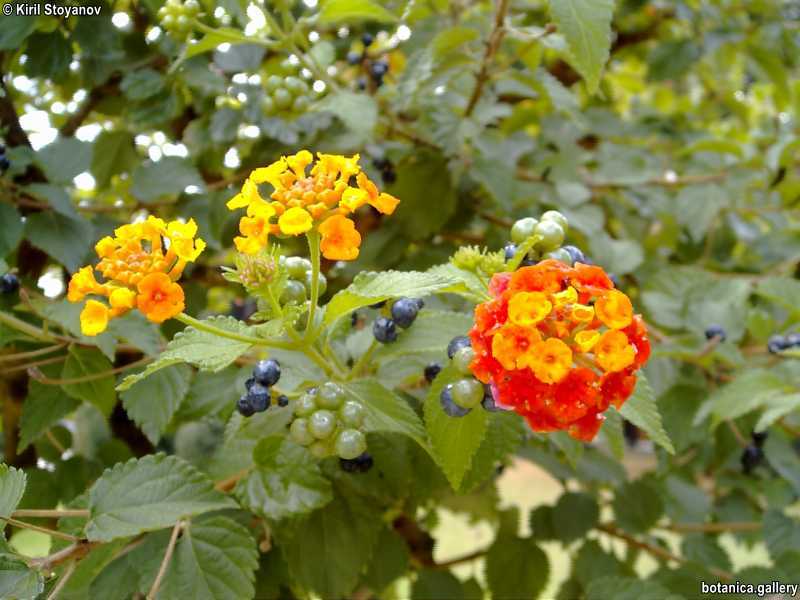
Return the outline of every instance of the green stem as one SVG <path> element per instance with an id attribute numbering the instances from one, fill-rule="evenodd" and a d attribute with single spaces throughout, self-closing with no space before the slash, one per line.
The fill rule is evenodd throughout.
<path id="1" fill-rule="evenodd" d="M 312 265 L 311 296 L 309 313 L 305 336 L 305 343 L 310 344 L 314 341 L 315 319 L 315 315 L 319 297 L 320 254 L 320 237 L 317 231 L 311 230 L 306 235 L 308 241 L 310 258 Z"/>
<path id="2" fill-rule="evenodd" d="M 55 341 L 54 337 L 35 326 L 4 312 L 0 312 L 0 323 L 4 324 L 31 337 L 42 341 L 51 342 Z"/>
<path id="3" fill-rule="evenodd" d="M 284 342 L 276 340 L 272 340 L 239 334 L 216 327 L 208 323 L 194 318 L 185 313 L 181 313 L 174 318 L 186 324 L 193 327 L 198 330 L 206 332 L 221 337 L 250 344 L 292 350 L 297 349 L 296 344 L 289 342 Z"/>
<path id="4" fill-rule="evenodd" d="M 539 234 L 535 234 L 526 239 L 522 244 L 520 244 L 516 253 L 512 259 L 508 262 L 506 267 L 508 272 L 512 272 L 517 269 L 522 261 L 528 253 L 542 238 Z"/>
<path id="5" fill-rule="evenodd" d="M 347 380 L 351 380 L 361 374 L 361 373 L 368 364 L 379 344 L 374 338 L 373 341 L 367 349 L 353 366 L 347 377 Z"/>

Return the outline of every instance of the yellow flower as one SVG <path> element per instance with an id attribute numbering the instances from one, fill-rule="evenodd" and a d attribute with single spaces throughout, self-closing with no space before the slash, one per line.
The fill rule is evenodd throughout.
<path id="1" fill-rule="evenodd" d="M 612 329 L 622 329 L 628 326 L 632 322 L 633 316 L 633 310 L 631 302 L 627 295 L 617 290 L 611 290 L 606 294 L 598 299 L 595 305 L 595 311 L 598 318 L 607 326 Z"/>
<path id="2" fill-rule="evenodd" d="M 361 236 L 355 228 L 353 221 L 341 215 L 332 215 L 318 227 L 322 236 L 321 247 L 323 256 L 330 260 L 353 260 L 358 257 Z"/>
<path id="3" fill-rule="evenodd" d="M 570 371 L 572 364 L 572 350 L 560 339 L 551 337 L 535 345 L 530 352 L 522 358 L 525 363 L 539 380 L 545 383 L 551 384 L 560 382 Z"/>
<path id="4" fill-rule="evenodd" d="M 392 214 L 399 203 L 399 199 L 387 193 L 380 193 L 376 185 L 365 176 L 364 172 L 358 174 L 357 179 L 358 186 L 368 194 L 367 202 L 383 214 Z"/>
<path id="5" fill-rule="evenodd" d="M 575 336 L 575 342 L 581 352 L 586 353 L 590 351 L 601 337 L 600 333 L 596 330 L 585 330 L 578 332 Z"/>
<path id="6" fill-rule="evenodd" d="M 97 242 L 95 246 L 95 250 L 97 254 L 100 258 L 106 258 L 111 256 L 118 246 L 114 239 L 110 236 L 106 236 Z"/>
<path id="7" fill-rule="evenodd" d="M 552 295 L 552 299 L 553 305 L 557 307 L 569 304 L 573 304 L 577 303 L 578 295 L 574 287 L 570 286 L 566 289 Z"/>
<path id="8" fill-rule="evenodd" d="M 109 302 L 112 308 L 122 310 L 122 311 L 131 309 L 136 306 L 136 294 L 128 288 L 124 288 L 120 287 L 115 289 L 109 296 Z"/>
<path id="9" fill-rule="evenodd" d="M 547 298 L 546 294 L 539 292 L 522 292 L 513 296 L 508 305 L 508 316 L 510 321 L 517 325 L 526 327 L 534 325 L 542 320 L 549 315 L 552 309 L 552 304 Z"/>
<path id="10" fill-rule="evenodd" d="M 579 304 L 573 304 L 571 311 L 571 319 L 574 321 L 584 323 L 590 323 L 594 320 L 595 312 L 594 308 L 591 306 Z"/>
<path id="11" fill-rule="evenodd" d="M 506 370 L 512 370 L 518 368 L 523 368 L 526 362 L 524 358 L 542 340 L 539 332 L 534 328 L 521 327 L 512 323 L 506 323 L 492 336 L 492 354 Z"/>
<path id="12" fill-rule="evenodd" d="M 92 267 L 88 266 L 84 266 L 71 276 L 68 288 L 68 295 L 67 297 L 70 302 L 77 302 L 83 299 L 87 294 L 91 294 L 100 287 L 95 278 Z"/>
<path id="13" fill-rule="evenodd" d="M 305 177 L 305 169 L 313 160 L 313 156 L 308 150 L 302 150 L 294 155 L 286 157 L 286 162 L 295 175 L 298 179 Z"/>
<path id="14" fill-rule="evenodd" d="M 620 371 L 633 364 L 636 352 L 632 344 L 630 344 L 626 334 L 617 330 L 609 330 L 602 335 L 594 347 L 595 358 L 600 367 L 607 372 L 615 372 Z"/>
<path id="15" fill-rule="evenodd" d="M 263 199 L 259 193 L 256 182 L 251 173 L 251 177 L 244 181 L 241 192 L 228 201 L 226 205 L 228 209 L 233 210 L 246 207 L 255 202 L 262 201 L 263 203 Z"/>
<path id="16" fill-rule="evenodd" d="M 207 244 L 201 239 L 193 239 L 197 233 L 197 226 L 194 220 L 190 219 L 186 224 L 179 221 L 171 221 L 166 228 L 166 234 L 170 241 L 170 250 L 174 252 L 180 259 L 189 262 L 194 261 L 205 248 Z"/>
<path id="17" fill-rule="evenodd" d="M 278 225 L 282 233 L 288 235 L 299 235 L 308 231 L 312 228 L 313 222 L 311 215 L 305 209 L 298 207 L 291 207 L 278 219 Z"/>
<path id="18" fill-rule="evenodd" d="M 95 336 L 103 332 L 107 328 L 109 317 L 109 309 L 103 304 L 94 300 L 88 300 L 80 314 L 80 321 L 82 333 L 87 336 Z"/>
<path id="19" fill-rule="evenodd" d="M 249 179 L 256 184 L 268 183 L 277 189 L 281 186 L 280 180 L 280 176 L 284 174 L 288 167 L 285 159 L 282 158 L 266 167 L 258 168 L 252 172 Z"/>

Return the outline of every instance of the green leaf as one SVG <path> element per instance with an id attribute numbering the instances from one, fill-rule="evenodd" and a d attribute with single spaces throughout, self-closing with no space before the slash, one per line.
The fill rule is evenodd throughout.
<path id="1" fill-rule="evenodd" d="M 786 277 L 768 277 L 759 281 L 755 289 L 756 294 L 768 299 L 777 304 L 784 307 L 788 310 L 793 311 L 797 311 L 797 304 L 795 299 L 800 296 L 800 281 Z"/>
<path id="2" fill-rule="evenodd" d="M 616 600 L 680 600 L 681 596 L 674 594 L 659 584 L 649 581 L 645 581 L 630 577 L 621 577 L 607 576 L 589 582 L 586 592 L 588 600 L 608 600 L 612 598 Z"/>
<path id="3" fill-rule="evenodd" d="M 59 213 L 47 211 L 28 215 L 25 226 L 25 236 L 33 245 L 39 248 L 66 267 L 71 271 L 76 271 L 81 264 L 88 250 L 90 241 L 94 236 L 94 232 L 89 221 L 67 217 Z"/>
<path id="4" fill-rule="evenodd" d="M 10 16 L 4 16 L 0 21 L 0 50 L 15 50 L 21 47 L 26 38 L 36 29 L 38 19 L 27 16 L 22 16 L 12 15 Z"/>
<path id="5" fill-rule="evenodd" d="M 547 584 L 550 571 L 548 557 L 532 538 L 521 538 L 514 535 L 500 534 L 490 548 L 486 557 L 485 570 L 486 578 L 494 600 L 528 598 L 537 598 Z"/>
<path id="6" fill-rule="evenodd" d="M 597 524 L 599 517 L 599 507 L 595 498 L 585 493 L 567 492 L 561 496 L 554 507 L 555 514 L 568 516 L 558 522 L 555 532 L 558 539 L 566 544 L 570 543 L 585 536 Z"/>
<path id="7" fill-rule="evenodd" d="M 337 496 L 323 508 L 316 511 L 294 528 L 291 540 L 286 543 L 279 541 L 279 546 L 283 552 L 294 580 L 300 585 L 315 592 L 324 598 L 347 598 L 358 582 L 361 572 L 372 556 L 379 534 L 383 527 L 380 515 L 372 504 L 358 496 L 349 494 L 345 496 Z"/>
<path id="8" fill-rule="evenodd" d="M 452 600 L 462 600 L 464 597 L 464 592 L 462 584 L 456 576 L 448 571 L 428 569 L 422 569 L 418 573 L 411 592 L 411 600 L 439 600 L 443 599 Z"/>
<path id="9" fill-rule="evenodd" d="M 177 364 L 154 373 L 151 377 L 139 381 L 121 393 L 121 400 L 128 415 L 140 428 L 153 445 L 157 444 L 173 416 L 177 412 L 189 389 L 189 383 L 192 372 L 186 365 Z"/>
<path id="10" fill-rule="evenodd" d="M 189 464 L 178 457 L 156 454 L 118 464 L 112 469 L 106 470 L 91 488 L 89 498 L 90 518 L 86 526 L 86 536 L 93 541 L 109 541 L 116 538 L 134 535 L 174 525 L 178 520 L 211 511 L 237 507 L 236 503 L 213 488 L 213 482 Z"/>
<path id="11" fill-rule="evenodd" d="M 486 434 L 473 458 L 471 466 L 464 479 L 461 486 L 463 491 L 470 491 L 485 481 L 494 474 L 499 463 L 503 461 L 519 447 L 525 435 L 525 425 L 522 419 L 515 413 L 511 411 L 489 414 Z"/>
<path id="12" fill-rule="evenodd" d="M 205 186 L 202 178 L 197 170 L 188 160 L 178 157 L 165 157 L 157 162 L 148 161 L 139 166 L 134 172 L 132 178 L 131 192 L 134 197 L 145 204 L 155 202 L 179 195 L 189 186 L 195 186 L 201 189 Z"/>
<path id="13" fill-rule="evenodd" d="M 618 525 L 624 529 L 634 532 L 644 532 L 654 526 L 664 510 L 664 506 L 661 494 L 649 482 L 642 480 L 627 482 L 616 490 L 613 504 L 614 512 Z"/>
<path id="14" fill-rule="evenodd" d="M 370 139 L 377 123 L 378 115 L 377 103 L 372 96 L 346 91 L 340 91 L 330 94 L 316 104 L 315 110 L 330 112 L 340 119 L 349 130 L 355 135 L 358 142 L 363 142 Z"/>
<path id="15" fill-rule="evenodd" d="M 308 450 L 294 443 L 284 436 L 270 436 L 260 441 L 256 447 L 253 454 L 257 468 L 244 479 L 239 481 L 234 492 L 244 506 L 254 513 L 273 521 L 300 516 L 320 508 L 332 500 L 331 484 L 321 473 L 318 462 L 313 458 Z"/>
<path id="16" fill-rule="evenodd" d="M 318 18 L 320 23 L 326 25 L 333 25 L 343 23 L 349 24 L 360 21 L 373 21 L 381 23 L 395 23 L 398 19 L 379 3 L 368 0 L 324 0 L 321 7 Z"/>
<path id="17" fill-rule="evenodd" d="M 157 360 L 147 366 L 142 372 L 126 377 L 117 387 L 118 391 L 124 391 L 139 381 L 168 366 L 183 362 L 188 363 L 202 370 L 216 372 L 221 371 L 250 349 L 251 344 L 218 336 L 192 327 L 188 327 L 182 331 L 177 333 Z M 241 335 L 247 335 L 249 329 L 244 323 L 232 317 L 220 317 L 207 318 L 206 322 L 218 328 Z"/>
<path id="18" fill-rule="evenodd" d="M 425 423 L 431 442 L 434 458 L 444 472 L 454 490 L 459 490 L 463 480 L 472 465 L 472 459 L 482 442 L 488 427 L 488 413 L 480 406 L 470 411 L 466 416 L 458 418 L 448 416 L 442 409 L 439 396 L 446 384 L 457 380 L 460 376 L 452 365 L 448 365 L 440 373 L 432 385 L 426 398 L 424 407 Z"/>
<path id="19" fill-rule="evenodd" d="M 106 416 L 110 414 L 116 401 L 116 396 L 114 388 L 114 377 L 111 373 L 97 379 L 97 375 L 112 370 L 112 363 L 97 349 L 71 345 L 68 355 L 61 374 L 62 379 L 75 379 L 91 377 L 89 380 L 77 383 L 64 384 L 62 388 L 67 394 L 78 400 L 84 401 L 94 405 Z"/>
<path id="20" fill-rule="evenodd" d="M 231 28 L 223 28 L 216 29 L 212 32 L 206 33 L 202 39 L 186 47 L 184 58 L 186 59 L 214 50 L 220 45 L 224 43 L 236 44 L 246 42 L 241 31 Z"/>
<path id="21" fill-rule="evenodd" d="M 108 332 L 114 336 L 136 347 L 149 356 L 155 356 L 160 352 L 163 341 L 161 334 L 157 325 L 150 321 L 138 311 L 132 311 L 122 316 L 109 321 Z"/>
<path id="22" fill-rule="evenodd" d="M 611 22 L 614 10 L 614 0 L 550 0 L 550 12 L 559 32 L 567 41 L 569 61 L 586 81 L 589 92 L 594 93 L 598 88 L 602 71 L 609 57 L 611 38 Z"/>
<path id="23" fill-rule="evenodd" d="M 573 575 L 580 581 L 582 585 L 586 586 L 593 580 L 606 576 L 619 574 L 622 568 L 620 561 L 611 553 L 604 550 L 596 540 L 590 539 L 584 542 L 578 552 L 573 565 Z"/>
<path id="24" fill-rule="evenodd" d="M 32 600 L 39 597 L 44 590 L 44 582 L 42 576 L 39 572 L 29 568 L 23 561 L 8 553 L 0 553 L 0 597 L 9 599 Z M 31 22 L 36 20 L 30 17 Z"/>
<path id="25" fill-rule="evenodd" d="M 424 428 L 418 416 L 405 400 L 392 391 L 388 390 L 379 381 L 372 379 L 364 379 L 342 384 L 348 396 L 361 402 L 366 410 L 365 431 L 382 432 L 394 432 L 410 437 L 419 443 L 423 448 L 428 449 Z"/>
<path id="26" fill-rule="evenodd" d="M 658 410 L 655 395 L 649 383 L 643 373 L 639 373 L 635 391 L 623 405 L 619 412 L 622 416 L 647 433 L 650 438 L 657 444 L 661 446 L 671 454 L 675 452 L 671 441 L 663 426 L 661 416 Z"/>
<path id="27" fill-rule="evenodd" d="M 448 342 L 455 336 L 464 335 L 472 327 L 473 319 L 471 314 L 462 312 L 431 310 L 426 309 L 420 312 L 413 326 L 401 334 L 395 343 L 384 345 L 379 349 L 375 356 L 377 360 L 413 354 L 438 352 L 444 354 Z"/>
<path id="28" fill-rule="evenodd" d="M 785 416 L 799 409 L 800 409 L 800 393 L 785 395 L 778 395 L 772 396 L 767 400 L 765 410 L 759 419 L 754 429 L 757 432 L 765 431 L 775 422 Z"/>
<path id="29" fill-rule="evenodd" d="M 412 271 L 407 272 L 391 271 L 383 272 L 366 272 L 358 274 L 352 284 L 335 295 L 327 305 L 324 320 L 325 324 L 330 325 L 342 316 L 360 308 L 391 298 L 404 296 L 411 297 L 423 297 L 448 287 L 459 284 L 457 279 L 451 275 Z"/>
<path id="30" fill-rule="evenodd" d="M 0 202 L 0 222 L 3 226 L 0 230 L 0 258 L 7 256 L 13 250 L 17 247 L 22 238 L 24 226 L 21 216 L 14 206 Z"/>
<path id="31" fill-rule="evenodd" d="M 92 144 L 73 138 L 58 138 L 37 152 L 37 161 L 44 171 L 50 183 L 61 183 L 72 184 L 73 178 L 81 173 L 89 170 L 92 158 Z"/>
<path id="32" fill-rule="evenodd" d="M 715 427 L 725 420 L 737 418 L 759 408 L 780 397 L 785 390 L 785 383 L 772 371 L 765 369 L 752 369 L 742 373 L 729 383 L 719 388 L 711 394 L 707 402 L 711 412 L 711 426 Z"/>
<path id="33" fill-rule="evenodd" d="M 13 513 L 23 496 L 26 485 L 26 475 L 24 471 L 8 466 L 4 463 L 0 463 L 0 518 L 7 518 Z"/>
<path id="34" fill-rule="evenodd" d="M 698 186 L 687 186 L 680 191 L 675 200 L 675 213 L 680 224 L 687 228 L 691 239 L 695 242 L 702 241 L 720 209 L 726 205 L 726 195 L 720 186 L 710 184 Z"/>
<path id="35" fill-rule="evenodd" d="M 795 550 L 800 547 L 800 522 L 785 515 L 782 511 L 775 509 L 770 509 L 764 515 L 763 519 L 764 539 L 771 556 L 775 559 L 785 552 L 791 550 Z"/>
<path id="36" fill-rule="evenodd" d="M 128 131 L 102 131 L 96 140 L 91 165 L 91 173 L 95 178 L 98 188 L 105 188 L 110 181 L 112 176 L 130 171 L 140 160 L 135 148 L 133 136 Z"/>
<path id="37" fill-rule="evenodd" d="M 447 159 L 440 153 L 429 151 L 417 151 L 413 157 L 399 164 L 397 168 L 397 180 L 390 189 L 391 194 L 402 200 L 392 217 L 392 221 L 400 224 L 406 237 L 411 240 L 423 240 L 433 235 L 441 233 L 447 223 L 456 211 L 458 196 L 448 166 Z"/>
<path id="38" fill-rule="evenodd" d="M 378 539 L 376 546 L 380 551 L 375 553 L 365 575 L 365 584 L 374 591 L 379 593 L 406 572 L 409 564 L 410 555 L 406 541 L 393 530 L 388 528 L 383 528 Z"/>
<path id="39" fill-rule="evenodd" d="M 69 67 L 72 57 L 72 50 L 71 43 L 65 37 L 59 27 L 50 33 L 38 32 L 31 36 L 27 44 L 26 50 L 27 60 L 22 68 L 28 77 L 35 78 L 49 79 L 61 83 L 69 72 Z"/>
<path id="40" fill-rule="evenodd" d="M 192 380 L 188 394 L 179 407 L 178 418 L 182 421 L 188 421 L 200 419 L 207 416 L 219 416 L 226 418 L 233 409 L 236 401 L 241 394 L 241 390 L 244 382 L 244 377 L 239 369 L 231 367 L 217 373 L 197 372 Z"/>
<path id="41" fill-rule="evenodd" d="M 185 529 L 176 548 L 158 598 L 190 598 L 194 600 L 225 600 L 254 597 L 255 572 L 258 566 L 258 552 L 255 541 L 247 528 L 226 516 L 214 516 L 191 522 Z"/>
<path id="42" fill-rule="evenodd" d="M 718 569 L 727 571 L 731 571 L 731 563 L 728 555 L 724 548 L 720 545 L 717 537 L 705 534 L 689 534 L 683 540 L 681 546 L 682 554 L 689 560 L 705 566 L 712 566 Z"/>
<path id="43" fill-rule="evenodd" d="M 143 68 L 129 73 L 124 76 L 120 84 L 120 88 L 125 96 L 131 100 L 144 100 L 153 96 L 162 91 L 165 82 L 163 75 L 151 68 Z"/>
<path id="44" fill-rule="evenodd" d="M 28 395 L 23 406 L 23 410 L 20 422 L 20 436 L 18 448 L 19 453 L 23 452 L 26 448 L 59 421 L 77 408 L 79 403 L 73 398 L 69 396 L 59 387 L 40 383 L 31 379 L 29 383 Z"/>

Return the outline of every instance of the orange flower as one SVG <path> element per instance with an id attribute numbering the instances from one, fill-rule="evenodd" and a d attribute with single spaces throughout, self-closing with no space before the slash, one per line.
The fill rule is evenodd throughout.
<path id="1" fill-rule="evenodd" d="M 492 341 L 492 355 L 507 369 L 523 368 L 525 362 L 522 358 L 529 354 L 542 339 L 537 330 L 518 326 L 512 323 L 507 323 L 494 334 Z"/>
<path id="2" fill-rule="evenodd" d="M 595 305 L 595 312 L 602 323 L 613 329 L 622 329 L 626 327 L 631 323 L 633 316 L 633 311 L 630 299 L 624 294 L 616 290 L 611 290 L 599 298 Z"/>
<path id="3" fill-rule="evenodd" d="M 333 215 L 324 221 L 319 227 L 319 231 L 322 235 L 321 248 L 323 256 L 331 260 L 353 260 L 358 257 L 361 236 L 355 228 L 353 221 L 341 215 Z"/>
<path id="4" fill-rule="evenodd" d="M 175 283 L 165 273 L 153 273 L 143 278 L 137 285 L 138 293 L 136 300 L 138 308 L 150 321 L 161 323 L 183 311 L 184 307 L 184 293 L 181 287 Z"/>
<path id="5" fill-rule="evenodd" d="M 593 349 L 597 362 L 602 369 L 607 372 L 613 372 L 620 371 L 633 364 L 635 357 L 635 349 L 630 343 L 625 333 L 617 330 L 609 330 L 602 335 Z"/>
<path id="6" fill-rule="evenodd" d="M 564 342 L 557 338 L 548 338 L 547 340 L 540 342 L 535 346 L 530 354 L 525 356 L 525 361 L 537 378 L 546 383 L 558 383 L 567 375 L 572 365 L 572 351 Z"/>

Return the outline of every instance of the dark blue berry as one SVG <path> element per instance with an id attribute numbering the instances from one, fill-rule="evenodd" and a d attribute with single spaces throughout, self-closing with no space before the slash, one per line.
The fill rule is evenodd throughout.
<path id="1" fill-rule="evenodd" d="M 517 244 L 509 243 L 504 246 L 504 259 L 507 261 L 512 260 L 515 255 L 517 251 Z"/>
<path id="2" fill-rule="evenodd" d="M 0 172 L 4 172 L 8 170 L 11 166 L 8 157 L 3 154 L 4 155 L 0 155 Z"/>
<path id="3" fill-rule="evenodd" d="M 370 46 L 373 42 L 374 40 L 374 36 L 370 33 L 364 33 L 362 36 L 361 40 L 364 46 L 366 47 Z"/>
<path id="4" fill-rule="evenodd" d="M 786 336 L 786 341 L 788 349 L 792 347 L 800 346 L 800 333 L 793 333 Z"/>
<path id="5" fill-rule="evenodd" d="M 369 453 L 365 452 L 354 459 L 344 459 L 340 458 L 340 466 L 343 471 L 351 473 L 366 472 L 372 468 L 373 464 L 373 458 Z"/>
<path id="6" fill-rule="evenodd" d="M 249 391 L 252 386 L 256 383 L 256 381 L 254 377 L 249 377 L 245 382 L 245 389 Z"/>
<path id="7" fill-rule="evenodd" d="M 490 412 L 500 412 L 504 410 L 496 404 L 493 394 L 492 394 L 490 386 L 487 384 L 485 387 L 484 396 L 481 402 L 482 407 L 486 410 Z"/>
<path id="8" fill-rule="evenodd" d="M 367 87 L 367 81 L 365 77 L 359 77 L 357 81 L 357 88 L 362 91 L 366 89 Z"/>
<path id="9" fill-rule="evenodd" d="M 717 324 L 713 324 L 708 327 L 705 331 L 705 336 L 707 340 L 711 340 L 717 338 L 721 342 L 725 342 L 727 335 L 726 330 L 722 326 Z"/>
<path id="10" fill-rule="evenodd" d="M 469 413 L 471 409 L 462 408 L 455 403 L 452 396 L 452 384 L 449 384 L 443 388 L 440 394 L 440 404 L 444 412 L 451 417 L 462 417 Z"/>
<path id="11" fill-rule="evenodd" d="M 537 260 L 534 259 L 529 256 L 526 256 L 520 263 L 519 267 L 526 267 L 533 266 L 537 264 Z"/>
<path id="12" fill-rule="evenodd" d="M 575 246 L 570 245 L 564 246 L 561 248 L 566 251 L 570 255 L 572 263 L 581 262 L 579 263 L 587 264 L 585 255 L 580 249 Z"/>
<path id="13" fill-rule="evenodd" d="M 267 359 L 257 363 L 253 371 L 253 376 L 258 383 L 268 387 L 276 384 L 280 378 L 281 372 L 280 364 L 274 359 Z"/>
<path id="14" fill-rule="evenodd" d="M 419 310 L 419 305 L 416 299 L 410 298 L 400 298 L 392 304 L 391 311 L 391 315 L 396 325 L 404 329 L 410 327 L 416 318 Z"/>
<path id="15" fill-rule="evenodd" d="M 289 398 L 285 395 L 282 394 L 277 397 L 276 401 L 278 406 L 280 407 L 284 407 L 288 406 L 289 402 Z"/>
<path id="16" fill-rule="evenodd" d="M 628 445 L 632 447 L 636 445 L 640 438 L 640 430 L 631 422 L 627 420 L 623 420 L 623 435 Z"/>
<path id="17" fill-rule="evenodd" d="M 464 347 L 471 346 L 471 340 L 466 336 L 457 336 L 450 341 L 447 347 L 447 354 L 449 359 L 452 359 L 457 351 Z"/>
<path id="18" fill-rule="evenodd" d="M 371 64 L 370 72 L 374 79 L 381 78 L 389 71 L 389 66 L 387 62 L 383 61 L 376 61 Z"/>
<path id="19" fill-rule="evenodd" d="M 5 273 L 0 279 L 0 294 L 11 294 L 16 293 L 19 289 L 19 281 L 16 275 L 12 273 Z"/>
<path id="20" fill-rule="evenodd" d="M 378 342 L 385 343 L 391 343 L 397 340 L 397 332 L 395 322 L 391 319 L 383 317 L 378 317 L 373 324 L 373 335 Z"/>
<path id="21" fill-rule="evenodd" d="M 247 394 L 241 396 L 237 402 L 236 409 L 242 416 L 247 417 L 252 416 L 255 412 L 250 396 Z"/>
<path id="22" fill-rule="evenodd" d="M 768 351 L 771 353 L 778 353 L 790 347 L 787 339 L 785 336 L 776 334 L 770 337 L 767 344 Z"/>
<path id="23" fill-rule="evenodd" d="M 349 65 L 355 65 L 360 64 L 363 58 L 361 54 L 356 52 L 348 52 L 346 59 Z"/>
<path id="24" fill-rule="evenodd" d="M 263 412 L 269 408 L 271 396 L 269 388 L 259 383 L 254 383 L 250 388 L 247 395 L 254 412 Z"/>
<path id="25" fill-rule="evenodd" d="M 427 365 L 424 370 L 424 376 L 426 380 L 430 383 L 432 383 L 436 377 L 441 371 L 442 367 L 439 363 L 434 362 Z"/>
<path id="26" fill-rule="evenodd" d="M 751 437 L 755 446 L 762 447 L 768 435 L 767 430 L 759 432 L 753 431 L 751 433 Z"/>
<path id="27" fill-rule="evenodd" d="M 750 474 L 762 461 L 764 457 L 763 449 L 754 445 L 749 445 L 744 450 L 740 459 L 743 471 L 746 474 Z"/>

